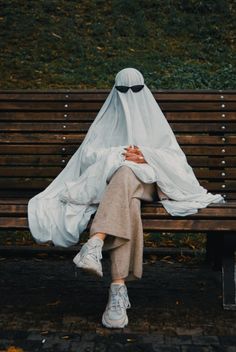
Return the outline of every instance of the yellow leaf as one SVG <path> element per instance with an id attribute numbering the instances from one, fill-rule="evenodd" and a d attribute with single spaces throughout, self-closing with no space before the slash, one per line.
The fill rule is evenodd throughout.
<path id="1" fill-rule="evenodd" d="M 24 352 L 24 350 L 18 347 L 12 346 L 10 346 L 7 350 L 6 352 Z"/>

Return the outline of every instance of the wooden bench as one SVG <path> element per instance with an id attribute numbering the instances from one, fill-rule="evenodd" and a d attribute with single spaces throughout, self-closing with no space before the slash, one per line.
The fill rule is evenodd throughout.
<path id="1" fill-rule="evenodd" d="M 221 193 L 227 202 L 223 204 L 212 204 L 204 209 L 200 209 L 198 213 L 187 217 L 171 217 L 159 203 L 148 203 L 142 204 L 142 217 L 144 231 L 192 232 L 202 232 L 207 234 L 207 261 L 217 269 L 222 270 L 223 296 L 223 308 L 228 309 L 236 309 L 235 261 L 234 254 L 236 246 L 236 222 L 235 218 L 236 200 L 236 91 L 170 91 L 160 90 L 153 93 L 172 128 L 181 146 L 201 185 L 213 193 Z M 27 214 L 27 205 L 28 199 L 46 188 L 65 166 L 82 141 L 89 127 L 108 94 L 108 90 L 68 91 L 58 91 L 0 91 L 0 112 L 1 116 L 0 151 L 1 156 L 0 175 L 0 228 L 13 229 L 28 229 Z"/>

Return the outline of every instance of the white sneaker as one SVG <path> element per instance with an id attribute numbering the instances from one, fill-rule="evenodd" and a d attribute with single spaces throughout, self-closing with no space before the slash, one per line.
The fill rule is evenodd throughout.
<path id="1" fill-rule="evenodd" d="M 103 258 L 102 255 L 102 248 L 104 241 L 96 236 L 92 236 L 81 248 L 77 255 L 73 258 L 73 262 L 75 263 L 77 268 L 81 268 L 87 271 L 100 277 L 102 277 L 103 276 L 101 260 Z"/>
<path id="2" fill-rule="evenodd" d="M 111 283 L 110 289 L 109 292 L 109 297 L 107 305 L 102 317 L 102 321 L 103 325 L 109 328 L 121 328 L 125 327 L 128 323 L 128 317 L 126 311 L 126 309 L 131 307 L 127 291 L 127 288 L 125 284 L 121 284 Z"/>

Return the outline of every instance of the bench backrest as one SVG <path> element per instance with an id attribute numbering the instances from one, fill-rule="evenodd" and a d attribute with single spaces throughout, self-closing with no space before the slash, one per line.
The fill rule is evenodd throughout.
<path id="1" fill-rule="evenodd" d="M 45 188 L 60 172 L 77 149 L 108 94 L 108 90 L 62 91 L 0 91 L 0 122 L 1 126 L 0 141 L 0 197 L 31 197 Z M 152 91 L 173 130 L 179 143 L 202 186 L 214 193 L 221 193 L 227 199 L 236 199 L 236 91 Z"/>

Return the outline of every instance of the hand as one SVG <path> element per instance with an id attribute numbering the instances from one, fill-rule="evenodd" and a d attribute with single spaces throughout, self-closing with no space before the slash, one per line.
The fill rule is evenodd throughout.
<path id="1" fill-rule="evenodd" d="M 129 147 L 123 148 L 127 151 L 121 154 L 125 155 L 125 160 L 134 161 L 132 162 L 141 163 L 147 163 L 142 153 L 137 146 L 134 146 L 132 149 L 132 146 L 127 146 Z"/>

